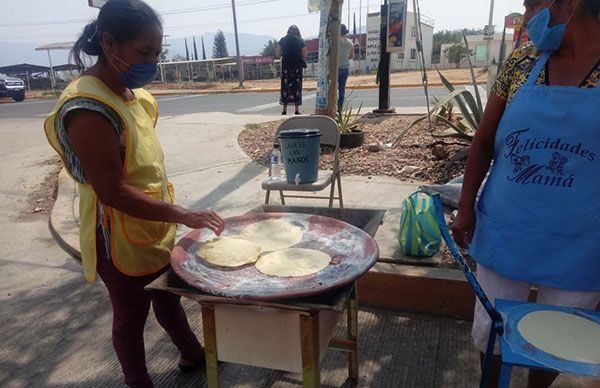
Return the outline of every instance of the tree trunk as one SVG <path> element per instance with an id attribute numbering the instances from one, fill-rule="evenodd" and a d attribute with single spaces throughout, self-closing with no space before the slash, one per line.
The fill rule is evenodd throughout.
<path id="1" fill-rule="evenodd" d="M 344 0 L 332 0 L 332 2 L 329 14 L 329 22 L 327 28 L 327 39 L 329 44 L 328 61 L 329 66 L 328 83 L 328 89 L 327 106 L 325 110 L 317 109 L 315 113 L 325 115 L 335 119 L 337 109 L 337 95 L 338 69 L 338 43 L 340 38 L 341 20 L 341 12 Z"/>

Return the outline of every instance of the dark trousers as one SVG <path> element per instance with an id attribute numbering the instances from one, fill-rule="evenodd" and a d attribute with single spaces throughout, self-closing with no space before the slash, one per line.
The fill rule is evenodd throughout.
<path id="1" fill-rule="evenodd" d="M 151 304 L 154 311 L 157 321 L 169 335 L 183 357 L 190 359 L 196 359 L 201 351 L 201 346 L 189 325 L 183 308 L 180 302 L 180 297 L 166 292 L 152 291 L 147 291 L 143 288 L 166 271 L 169 267 L 150 275 L 139 277 L 128 276 L 119 271 L 106 256 L 104 246 L 99 238 L 98 245 L 98 256 L 97 271 L 108 290 L 113 310 L 112 340 L 114 348 L 122 368 L 126 384 L 130 387 L 154 387 L 146 368 L 144 342 L 144 328 Z"/>
<path id="2" fill-rule="evenodd" d="M 338 103 L 338 107 L 340 110 L 343 109 L 344 105 L 345 97 L 346 86 L 347 80 L 349 76 L 349 69 L 339 69 L 338 78 L 338 86 L 339 94 Z"/>

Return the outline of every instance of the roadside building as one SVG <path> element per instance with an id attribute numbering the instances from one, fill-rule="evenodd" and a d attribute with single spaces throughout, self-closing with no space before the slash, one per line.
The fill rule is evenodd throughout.
<path id="1" fill-rule="evenodd" d="M 467 40 L 471 53 L 471 60 L 474 67 L 488 67 L 491 63 L 499 61 L 502 43 L 503 33 L 496 33 L 489 39 L 483 35 L 479 35 L 467 36 Z M 439 68 L 446 69 L 457 68 L 456 64 L 451 61 L 445 53 L 453 44 L 441 44 L 441 50 L 440 61 Z M 505 56 L 511 53 L 513 43 L 513 32 L 507 32 L 505 38 Z M 460 62 L 459 68 L 468 68 L 469 64 L 466 55 Z"/>
<path id="2" fill-rule="evenodd" d="M 355 59 L 351 63 L 351 70 L 355 72 L 362 70 L 368 72 L 376 71 L 380 55 L 380 13 L 369 13 L 367 21 L 367 32 L 362 34 L 349 34 L 348 38 L 354 42 L 355 52 Z M 402 53 L 391 53 L 391 70 L 395 71 L 414 70 L 419 68 L 419 63 L 417 47 L 417 33 L 415 27 L 414 13 L 408 12 L 406 22 L 408 28 L 406 37 L 405 48 Z M 425 57 L 425 64 L 427 68 L 431 68 L 431 63 L 433 44 L 433 34 L 434 24 L 433 20 L 421 14 L 421 27 L 423 35 L 423 45 Z M 318 49 L 319 39 L 307 39 L 305 42 L 308 54 L 308 68 L 306 72 L 310 77 L 316 70 L 316 64 L 318 60 Z"/>

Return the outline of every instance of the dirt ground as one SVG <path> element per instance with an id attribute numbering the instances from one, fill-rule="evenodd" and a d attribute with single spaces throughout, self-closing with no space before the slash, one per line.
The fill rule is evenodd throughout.
<path id="1" fill-rule="evenodd" d="M 190 90 L 204 90 L 208 91 L 225 90 L 239 90 L 239 83 L 237 81 L 233 82 L 200 83 L 196 82 L 193 83 L 187 82 L 177 84 L 168 84 L 154 83 L 148 88 L 151 90 L 175 90 L 179 89 Z M 422 76 L 420 72 L 411 71 L 413 72 L 406 72 L 392 73 L 391 78 L 391 85 L 403 85 L 416 86 L 421 85 Z M 367 75 L 351 75 L 348 80 L 347 87 L 376 87 L 376 74 L 369 74 Z M 464 69 L 450 69 L 448 70 L 443 70 L 442 74 L 453 83 L 458 83 L 471 82 L 471 77 L 470 70 Z M 260 80 L 244 81 L 245 89 L 277 89 L 281 86 L 279 79 L 270 79 L 268 80 Z M 476 79 L 480 82 L 485 82 L 487 79 L 487 71 L 484 69 L 476 69 Z M 436 71 L 428 71 L 429 82 L 435 84 L 440 84 L 441 80 Z M 316 88 L 316 80 L 313 78 L 306 78 L 304 82 L 304 88 Z"/>
<path id="2" fill-rule="evenodd" d="M 442 126 L 436 124 L 431 130 L 426 122 L 416 125 L 394 146 L 396 139 L 418 116 L 397 116 L 375 117 L 371 115 L 365 115 L 359 121 L 360 128 L 365 132 L 365 145 L 354 149 L 342 149 L 340 167 L 343 174 L 349 174 L 366 176 L 383 175 L 411 181 L 434 183 L 445 183 L 461 174 L 464 170 L 466 154 L 469 143 L 463 140 L 452 138 L 437 138 L 432 136 L 432 132 L 446 129 Z M 239 144 L 252 159 L 263 165 L 268 166 L 275 130 L 282 121 L 275 121 L 259 125 L 250 125 L 239 135 Z M 321 159 L 321 168 L 330 167 L 333 159 L 331 155 L 324 154 Z"/>
<path id="3" fill-rule="evenodd" d="M 58 185 L 58 176 L 63 166 L 62 162 L 58 156 L 54 156 L 40 163 L 40 166 L 44 166 L 48 165 L 52 167 L 50 172 L 43 182 L 35 187 L 33 189 L 29 194 L 27 200 L 28 205 L 25 211 L 18 215 L 18 219 L 21 221 L 27 221 L 32 219 L 41 215 L 49 215 L 56 200 Z"/>

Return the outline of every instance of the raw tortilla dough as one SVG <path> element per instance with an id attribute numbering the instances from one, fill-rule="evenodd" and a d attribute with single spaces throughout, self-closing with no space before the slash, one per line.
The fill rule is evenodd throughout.
<path id="1" fill-rule="evenodd" d="M 261 252 L 260 246 L 254 243 L 239 237 L 232 236 L 230 237 L 224 237 L 215 239 L 204 244 L 197 252 L 199 256 L 208 262 L 215 265 L 229 267 L 236 267 L 256 262 Z"/>
<path id="2" fill-rule="evenodd" d="M 295 248 L 290 248 L 269 253 L 262 256 L 256 264 L 257 269 L 264 274 L 281 277 L 298 277 L 310 275 L 319 272 L 328 266 L 331 260 L 329 255 L 321 251 L 311 249 Z"/>
<path id="3" fill-rule="evenodd" d="M 596 364 L 600 364 L 600 325 L 588 319 L 572 314 L 556 311 L 535 311 L 524 316 L 518 324 L 518 329 L 524 339 L 540 350 L 563 359 L 572 361 Z"/>
<path id="4" fill-rule="evenodd" d="M 262 250 L 266 252 L 279 250 L 288 248 L 297 244 L 302 240 L 304 233 L 303 228 L 283 220 L 276 219 L 260 221 L 249 225 L 243 229 L 240 236 L 261 246 Z"/>

